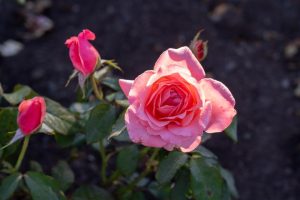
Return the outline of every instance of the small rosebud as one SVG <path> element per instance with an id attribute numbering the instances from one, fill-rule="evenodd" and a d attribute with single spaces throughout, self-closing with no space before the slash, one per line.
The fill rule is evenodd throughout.
<path id="1" fill-rule="evenodd" d="M 45 117 L 46 111 L 46 106 L 45 101 L 43 97 L 34 97 L 34 98 L 27 100 L 23 100 L 19 106 L 18 108 L 19 114 L 18 112 L 17 122 L 19 127 L 21 131 L 24 135 L 29 135 L 33 133 L 38 130 L 41 126 Z"/>
<path id="2" fill-rule="evenodd" d="M 207 48 L 208 50 L 207 43 L 209 41 L 204 41 L 200 39 L 200 35 L 203 30 L 202 30 L 198 32 L 192 41 L 190 45 L 190 49 L 191 49 L 193 53 L 199 61 L 203 61 L 207 55 Z"/>
<path id="3" fill-rule="evenodd" d="M 86 77 L 93 73 L 97 65 L 100 60 L 100 56 L 98 52 L 94 47 L 89 41 L 90 40 L 95 40 L 96 36 L 93 32 L 87 29 L 85 29 L 76 37 L 76 36 L 70 37 L 72 38 L 67 39 L 65 43 L 69 49 L 69 55 L 73 65 L 75 69 L 79 71 L 84 77 Z"/>

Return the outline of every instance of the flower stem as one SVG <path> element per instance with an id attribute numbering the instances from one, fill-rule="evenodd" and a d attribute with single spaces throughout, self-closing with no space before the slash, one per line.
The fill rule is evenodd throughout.
<path id="1" fill-rule="evenodd" d="M 21 151 L 18 158 L 17 162 L 14 168 L 15 173 L 16 172 L 20 170 L 19 169 L 22 163 L 24 157 L 27 150 L 27 149 L 29 142 L 30 136 L 26 136 L 24 139 Z"/>
<path id="2" fill-rule="evenodd" d="M 103 144 L 103 141 L 100 141 L 99 144 L 99 149 L 102 161 L 101 172 L 101 177 L 104 185 L 106 185 L 107 181 L 106 172 L 107 164 L 108 158 L 107 160 L 105 148 Z"/>
<path id="3" fill-rule="evenodd" d="M 146 165 L 146 169 L 137 177 L 129 184 L 128 189 L 132 190 L 134 186 L 138 183 L 151 172 L 151 167 L 153 166 L 153 162 L 159 152 L 160 149 L 159 148 L 155 148 L 151 156 L 148 160 Z"/>
<path id="4" fill-rule="evenodd" d="M 103 100 L 103 93 L 101 87 L 100 90 L 98 84 L 97 86 L 97 81 L 93 74 L 91 75 L 91 79 L 93 90 L 95 95 L 99 100 Z"/>

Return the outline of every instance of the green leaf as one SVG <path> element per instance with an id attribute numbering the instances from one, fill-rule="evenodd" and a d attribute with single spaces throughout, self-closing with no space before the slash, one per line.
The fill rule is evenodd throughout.
<path id="1" fill-rule="evenodd" d="M 0 108 L 0 144 L 3 146 L 7 144 L 11 139 L 14 135 L 14 133 L 17 129 L 18 128 L 17 123 L 17 115 L 18 111 L 17 108 L 14 108 L 8 107 L 6 108 Z"/>
<path id="2" fill-rule="evenodd" d="M 156 175 L 156 179 L 162 184 L 169 182 L 174 176 L 176 174 L 177 170 L 181 168 L 186 162 L 188 158 L 189 157 L 185 154 L 180 152 L 174 151 L 170 153 L 160 162 Z"/>
<path id="3" fill-rule="evenodd" d="M 220 171 L 221 175 L 225 181 L 230 192 L 235 198 L 238 198 L 239 197 L 237 189 L 235 185 L 234 177 L 233 176 L 230 171 L 227 170 L 221 167 L 220 166 Z"/>
<path id="4" fill-rule="evenodd" d="M 22 100 L 31 98 L 37 95 L 30 87 L 22 85 L 16 85 L 13 92 L 11 93 L 3 93 L 2 95 L 5 99 L 8 102 L 13 105 L 15 105 L 19 104 Z"/>
<path id="5" fill-rule="evenodd" d="M 171 198 L 169 199 L 174 200 L 183 200 L 187 199 L 186 194 L 188 191 L 189 187 L 190 177 L 189 179 L 190 174 L 188 170 L 184 168 L 180 172 L 179 170 L 178 176 L 176 176 L 175 182 L 175 186 L 172 188 L 170 196 Z"/>
<path id="6" fill-rule="evenodd" d="M 68 189 L 73 183 L 75 179 L 75 178 L 74 174 L 72 170 L 69 166 L 67 162 L 63 161 L 59 161 L 56 166 L 55 165 L 52 169 L 52 174 L 55 179 L 59 182 L 60 186 L 64 191 Z"/>
<path id="7" fill-rule="evenodd" d="M 226 135 L 231 138 L 234 142 L 238 142 L 237 129 L 237 117 L 236 115 L 233 119 L 233 120 L 229 127 L 226 129 L 225 130 Z"/>
<path id="8" fill-rule="evenodd" d="M 73 195 L 73 200 L 103 200 L 113 200 L 113 199 L 110 193 L 109 193 L 105 190 L 96 186 L 92 185 L 88 186 L 83 186 L 78 189 L 77 189 Z"/>
<path id="9" fill-rule="evenodd" d="M 222 196 L 222 191 L 224 184 L 224 182 L 221 176 L 219 171 L 216 167 L 212 166 L 210 166 L 206 163 L 204 159 L 200 158 L 192 158 L 190 162 L 191 179 L 191 183 L 193 195 L 194 196 L 196 200 L 220 200 Z"/>
<path id="10" fill-rule="evenodd" d="M 130 200 L 146 200 L 146 199 L 143 193 L 141 192 L 134 192 L 131 197 Z"/>
<path id="11" fill-rule="evenodd" d="M 166 184 L 167 185 L 161 185 L 155 181 L 153 181 L 149 184 L 148 188 L 149 192 L 154 196 L 157 198 L 155 199 L 169 199 L 170 195 L 170 191 L 171 191 L 170 185 Z"/>
<path id="12" fill-rule="evenodd" d="M 118 118 L 114 125 L 112 127 L 112 132 L 108 138 L 108 139 L 112 139 L 111 138 L 119 136 L 126 128 L 125 123 L 125 118 L 124 120 L 125 114 L 126 111 L 125 111 L 121 113 Z"/>
<path id="13" fill-rule="evenodd" d="M 112 89 L 117 91 L 120 90 L 120 86 L 119 85 L 118 80 L 117 78 L 109 77 L 105 77 L 101 82 L 102 84 Z"/>
<path id="14" fill-rule="evenodd" d="M 212 152 L 208 149 L 206 148 L 202 145 L 201 145 L 197 147 L 193 152 L 200 154 L 200 155 L 205 157 L 208 158 L 212 158 L 217 159 L 217 156 Z"/>
<path id="15" fill-rule="evenodd" d="M 136 169 L 138 164 L 139 152 L 137 146 L 133 145 L 132 146 L 128 146 L 122 149 L 119 153 L 117 157 L 117 167 L 123 175 L 128 176 L 132 174 Z"/>
<path id="16" fill-rule="evenodd" d="M 30 161 L 30 168 L 33 172 L 34 171 L 38 172 L 43 173 L 43 170 L 41 165 L 36 161 Z"/>
<path id="17" fill-rule="evenodd" d="M 17 188 L 19 184 L 22 179 L 22 175 L 20 173 L 16 173 L 9 176 L 4 179 L 3 180 L 0 187 L 0 200 L 5 200 L 10 198 L 13 194 Z"/>
<path id="18" fill-rule="evenodd" d="M 116 111 L 115 107 L 109 104 L 103 103 L 98 104 L 95 108 L 93 108 L 91 112 L 88 120 L 86 124 L 87 142 L 90 143 L 98 142 L 98 141 L 103 139 L 108 136 L 111 132 L 113 123 L 114 123 L 115 119 L 115 115 Z"/>
<path id="19" fill-rule="evenodd" d="M 66 135 L 56 134 L 55 137 L 56 141 L 61 147 L 65 148 L 73 146 L 76 146 L 85 143 L 85 139 L 86 139 L 85 135 L 80 133 L 75 133 L 77 134 Z"/>
<path id="20" fill-rule="evenodd" d="M 60 104 L 48 98 L 45 98 L 46 103 L 47 107 L 47 111 L 46 116 L 44 122 L 48 127 L 54 130 L 58 133 L 63 134 L 63 135 L 70 134 L 71 131 L 77 128 L 78 124 L 77 122 L 76 124 L 76 120 L 75 116 Z"/>
<path id="21" fill-rule="evenodd" d="M 17 116 L 18 112 L 17 108 L 7 107 L 5 108 L 0 108 L 0 145 L 3 147 L 7 146 L 7 145 L 14 137 L 18 128 L 17 123 Z M 16 150 L 18 146 L 19 142 L 18 141 L 16 142 L 5 148 L 5 149 L 3 152 L 3 156 L 4 158 L 14 153 Z"/>
<path id="22" fill-rule="evenodd" d="M 47 200 L 56 200 L 65 199 L 62 192 L 59 189 L 59 185 L 57 181 L 51 177 L 38 172 L 28 172 L 28 173 L 24 175 L 26 184 L 28 187 L 31 193 L 33 200 L 42 200 L 40 199 Z"/>

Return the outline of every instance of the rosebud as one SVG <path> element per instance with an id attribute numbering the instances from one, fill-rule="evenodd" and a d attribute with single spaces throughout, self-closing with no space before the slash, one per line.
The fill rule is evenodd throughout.
<path id="1" fill-rule="evenodd" d="M 202 31 L 202 30 L 198 32 L 192 41 L 190 45 L 190 49 L 191 49 L 193 53 L 199 61 L 200 61 L 204 60 L 207 55 L 207 41 L 204 41 L 200 39 L 200 35 Z"/>
<path id="2" fill-rule="evenodd" d="M 45 117 L 46 111 L 46 106 L 45 101 L 43 97 L 34 97 L 34 98 L 27 100 L 23 100 L 19 106 L 18 109 L 19 113 L 18 114 L 17 121 L 19 128 L 22 132 L 25 135 L 29 135 L 33 133 L 38 130 L 41 126 Z"/>
<path id="3" fill-rule="evenodd" d="M 96 36 L 93 32 L 87 29 L 85 29 L 80 33 L 79 33 L 78 37 L 74 36 L 66 40 L 65 44 L 66 44 L 69 49 L 69 55 L 73 65 L 75 69 L 81 73 L 84 77 L 86 77 L 93 73 L 97 65 L 97 64 L 100 60 L 100 56 L 98 52 L 94 47 L 89 41 L 90 40 L 95 40 Z"/>

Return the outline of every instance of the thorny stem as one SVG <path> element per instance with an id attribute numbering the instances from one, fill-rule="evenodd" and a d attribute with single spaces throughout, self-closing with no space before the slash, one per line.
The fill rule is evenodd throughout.
<path id="1" fill-rule="evenodd" d="M 24 158 L 25 154 L 26 153 L 29 142 L 30 136 L 26 136 L 24 139 L 21 151 L 18 158 L 17 162 L 14 168 L 15 173 L 16 172 L 20 170 L 19 169 L 21 165 Z"/>
<path id="2" fill-rule="evenodd" d="M 100 87 L 100 90 L 98 84 L 97 86 L 97 81 L 93 74 L 91 75 L 91 79 L 93 90 L 95 95 L 99 100 L 103 100 L 103 93 Z"/>

